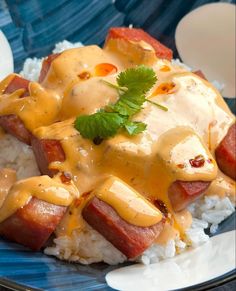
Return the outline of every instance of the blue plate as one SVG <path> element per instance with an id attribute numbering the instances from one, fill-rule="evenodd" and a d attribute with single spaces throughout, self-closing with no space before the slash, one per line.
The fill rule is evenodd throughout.
<path id="1" fill-rule="evenodd" d="M 174 41 L 174 36 L 176 25 L 185 14 L 203 4 L 214 2 L 228 2 L 235 3 L 235 1 L 214 1 L 194 0 L 190 1 L 174 0 L 119 0 L 115 1 L 107 0 L 37 0 L 0 0 L 0 29 L 6 34 L 14 53 L 15 70 L 20 71 L 25 58 L 34 56 L 41 57 L 49 54 L 56 43 L 64 39 L 74 42 L 80 41 L 86 44 L 102 44 L 110 26 L 127 26 L 132 23 L 135 27 L 142 27 L 174 51 L 174 56 L 178 57 Z M 35 290 L 39 289 L 52 290 L 110 290 L 105 281 L 105 274 L 117 267 L 100 264 L 94 264 L 90 266 L 65 263 L 39 252 L 35 253 L 19 245 L 7 242 L 1 239 L 0 244 L 0 285 L 17 290 Z M 194 287 L 195 290 L 202 290 L 208 287 L 212 287 L 228 281 L 235 277 L 235 271 L 211 281 Z M 219 226 L 218 234 L 235 228 L 235 214 Z M 231 108 L 235 113 L 235 99 L 227 100 Z"/>

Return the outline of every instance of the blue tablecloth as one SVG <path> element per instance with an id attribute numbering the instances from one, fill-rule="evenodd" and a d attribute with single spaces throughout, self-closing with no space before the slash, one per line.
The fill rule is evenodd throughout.
<path id="1" fill-rule="evenodd" d="M 19 72 L 26 57 L 41 57 L 50 53 L 55 43 L 65 39 L 74 42 L 81 41 L 85 44 L 102 44 L 110 26 L 127 26 L 131 24 L 136 27 L 141 27 L 158 39 L 174 51 L 174 56 L 178 57 L 174 40 L 174 35 L 177 24 L 184 15 L 190 11 L 206 3 L 219 2 L 226 2 L 235 3 L 235 0 L 229 1 L 197 0 L 121 0 L 114 1 L 107 0 L 4 0 L 0 0 L 0 28 L 6 35 L 13 50 L 15 66 L 15 71 Z M 236 290 L 236 281 L 233 281 L 219 287 L 214 287 L 214 290 L 220 291 L 225 290 Z M 235 108 L 235 101 L 230 100 L 231 109 Z M 0 287 L 1 291 L 5 290 Z"/>

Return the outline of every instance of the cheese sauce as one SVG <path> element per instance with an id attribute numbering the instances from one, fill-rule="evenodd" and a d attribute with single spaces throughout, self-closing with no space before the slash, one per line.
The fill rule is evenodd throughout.
<path id="1" fill-rule="evenodd" d="M 11 74 L 8 76 L 0 82 L 0 94 L 2 95 L 10 82 L 12 81 L 15 75 L 16 74 Z"/>
<path id="2" fill-rule="evenodd" d="M 16 171 L 12 170 L 14 169 L 2 168 L 4 169 L 0 169 L 0 209 L 8 194 L 8 192 L 11 187 L 16 181 Z"/>
<path id="3" fill-rule="evenodd" d="M 58 116 L 61 106 L 61 97 L 57 92 L 49 90 L 44 88 L 39 84 L 35 82 L 31 82 L 29 85 L 29 90 L 30 96 L 28 97 L 20 98 L 25 89 L 20 89 L 9 95 L 5 94 L 5 95 L 0 96 L 0 114 L 2 115 L 17 114 L 24 123 L 26 128 L 32 131 L 39 126 L 52 124 L 53 122 L 57 121 Z"/>
<path id="4" fill-rule="evenodd" d="M 208 193 L 217 192 L 220 187 L 223 193 L 228 191 L 225 183 L 231 184 L 231 179 L 219 176 L 214 156 L 214 150 L 225 135 L 235 119 L 220 95 L 208 82 L 166 60 L 157 59 L 153 48 L 144 42 L 136 43 L 111 40 L 104 49 L 94 46 L 72 49 L 61 53 L 52 63 L 45 79 L 41 85 L 31 81 L 29 88 L 30 97 L 18 98 L 23 93 L 19 90 L 9 95 L 0 95 L 0 115 L 15 114 L 19 116 L 29 130 L 39 139 L 59 139 L 67 160 L 63 162 L 52 162 L 49 167 L 69 174 L 77 188 L 72 191 L 75 195 L 63 186 L 44 176 L 18 182 L 13 186 L 1 210 L 0 222 L 27 203 L 32 195 L 49 202 L 71 207 L 57 230 L 57 235 L 71 234 L 74 229 L 81 229 L 84 223 L 81 214 L 82 209 L 88 200 L 94 195 L 114 207 L 121 217 L 130 223 L 141 226 L 149 226 L 161 221 L 161 214 L 149 201 L 162 200 L 166 205 L 170 213 L 168 224 L 159 239 L 161 243 L 178 234 L 182 234 L 191 225 L 191 215 L 186 211 L 176 214 L 173 210 L 167 194 L 170 185 L 176 180 L 193 181 L 214 181 Z M 147 123 L 147 129 L 139 135 L 131 137 L 123 133 L 104 141 L 99 145 L 95 145 L 92 141 L 82 138 L 74 126 L 75 117 L 84 114 L 91 114 L 110 103 L 114 103 L 118 97 L 118 91 L 106 85 L 104 80 L 115 84 L 117 75 L 121 71 L 138 64 L 150 65 L 157 74 L 157 82 L 147 98 L 168 107 L 167 112 L 147 102 L 134 119 Z M 204 160 L 202 167 L 193 167 L 190 161 L 198 157 Z M 12 79 L 12 75 L 1 83 L 0 92 L 3 92 Z M 72 200 L 77 195 L 81 195 L 80 199 Z M 89 192 L 93 194 L 84 196 L 81 194 Z M 99 186 L 103 181 L 107 181 L 104 186 Z M 59 195 L 55 190 L 60 187 Z M 45 195 L 50 190 L 52 195 Z"/>
<path id="5" fill-rule="evenodd" d="M 34 177 L 19 181 L 14 184 L 10 190 L 1 208 L 0 217 L 0 223 L 26 204 L 30 201 L 31 197 L 35 197 L 41 200 L 48 202 L 52 204 L 63 206 L 69 206 L 75 198 L 79 196 L 77 188 L 71 182 L 71 185 L 62 185 L 58 180 L 58 178 L 54 178 L 52 179 L 47 176 L 42 176 L 38 177 Z"/>
<path id="6" fill-rule="evenodd" d="M 211 184 L 207 190 L 206 191 L 206 195 L 212 196 L 216 195 L 222 198 L 227 197 L 234 203 L 236 202 L 235 200 L 236 196 L 235 194 L 236 188 L 236 182 L 218 170 L 218 174 L 215 180 L 213 180 Z"/>
<path id="7" fill-rule="evenodd" d="M 100 199 L 113 207 L 121 217 L 131 224 L 140 226 L 145 227 L 151 226 L 161 221 L 162 215 L 160 211 L 151 203 L 144 199 L 144 197 L 127 185 L 126 185 L 120 180 L 114 177 L 110 177 L 100 186 L 95 189 L 92 193 Z"/>

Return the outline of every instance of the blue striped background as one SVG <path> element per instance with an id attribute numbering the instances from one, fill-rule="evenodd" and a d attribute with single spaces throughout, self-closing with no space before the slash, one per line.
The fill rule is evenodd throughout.
<path id="1" fill-rule="evenodd" d="M 133 24 L 134 26 L 143 28 L 168 46 L 172 48 L 177 56 L 174 40 L 174 36 L 175 28 L 180 19 L 187 13 L 193 9 L 206 3 L 219 2 L 235 2 L 235 0 L 230 1 L 180 0 L 118 0 L 114 3 L 110 0 L 57 0 L 53 1 L 43 0 L 39 1 L 35 0 L 0 0 L 0 27 L 6 35 L 11 45 L 14 55 L 16 72 L 20 70 L 24 59 L 28 56 L 44 56 L 49 54 L 54 44 L 59 41 L 66 39 L 73 41 L 81 41 L 86 44 L 91 44 L 93 43 L 102 44 L 109 27 Z"/>
<path id="2" fill-rule="evenodd" d="M 174 39 L 175 28 L 180 19 L 187 13 L 193 9 L 204 4 L 214 2 L 228 2 L 235 3 L 235 0 L 229 1 L 179 0 L 118 0 L 114 3 L 110 0 L 30 0 L 0 0 L 0 28 L 6 35 L 13 49 L 16 71 L 20 71 L 24 58 L 36 56 L 40 57 L 49 54 L 56 42 L 67 39 L 73 42 L 80 41 L 86 44 L 96 43 L 101 45 L 110 26 L 127 26 L 132 23 L 135 27 L 142 27 L 165 44 L 173 49 L 176 58 L 178 56 L 175 48 Z M 6 284 L 14 288 L 16 283 L 47 290 L 111 290 L 105 283 L 105 274 L 113 268 L 104 264 L 97 264 L 89 267 L 61 262 L 53 258 L 45 256 L 41 253 L 34 253 L 20 246 L 0 240 L 0 284 Z M 220 227 L 220 232 L 235 228 L 235 216 L 233 216 Z M 231 109 L 236 104 L 231 102 Z"/>

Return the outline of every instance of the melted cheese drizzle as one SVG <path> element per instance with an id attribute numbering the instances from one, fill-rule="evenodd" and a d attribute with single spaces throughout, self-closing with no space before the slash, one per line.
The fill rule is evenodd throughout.
<path id="1" fill-rule="evenodd" d="M 15 74 L 11 74 L 8 76 L 0 82 L 0 94 L 2 95 L 10 82 L 13 80 Z"/>
<path id="2" fill-rule="evenodd" d="M 216 195 L 222 198 L 227 197 L 235 204 L 236 200 L 236 182 L 218 170 L 218 174 L 216 179 L 212 181 L 211 185 L 209 187 L 206 192 L 206 195 L 212 196 Z"/>
<path id="3" fill-rule="evenodd" d="M 154 205 L 147 201 L 144 197 L 134 190 L 129 186 L 122 181 L 114 177 L 109 177 L 101 186 L 96 188 L 93 193 L 96 196 L 101 200 L 105 202 L 114 208 L 119 215 L 125 220 L 131 224 L 140 226 L 145 227 L 151 226 L 161 221 L 162 217 L 161 213 Z"/>
<path id="4" fill-rule="evenodd" d="M 16 171 L 6 168 L 2 168 L 4 169 L 0 169 L 0 209 L 5 199 L 8 194 L 8 192 L 11 187 L 16 181 Z"/>
<path id="5" fill-rule="evenodd" d="M 42 176 L 38 177 L 34 177 L 19 181 L 14 184 L 10 190 L 8 195 L 5 200 L 1 208 L 0 215 L 0 223 L 26 204 L 30 201 L 31 197 L 34 197 L 52 204 L 63 206 L 69 206 L 72 202 L 74 198 L 78 196 L 78 191 L 76 187 L 72 185 L 67 186 L 60 183 L 56 178 L 52 179 L 47 176 Z"/>
<path id="6" fill-rule="evenodd" d="M 72 49 L 61 53 L 52 63 L 46 77 L 41 85 L 31 82 L 30 87 L 30 97 L 20 98 L 21 90 L 17 91 L 10 95 L 0 95 L 0 115 L 17 114 L 36 137 L 43 139 L 56 139 L 60 141 L 66 157 L 66 161 L 50 163 L 50 167 L 70 174 L 80 194 L 81 193 L 91 192 L 115 208 L 122 218 L 134 224 L 142 226 L 150 226 L 161 220 L 160 212 L 147 201 L 159 199 L 164 202 L 171 213 L 170 222 L 160 238 L 162 243 L 170 237 L 185 231 L 191 223 L 191 216 L 187 210 L 178 215 L 173 211 L 167 194 L 169 186 L 176 180 L 195 181 L 211 181 L 218 177 L 214 153 L 215 148 L 225 135 L 235 119 L 220 95 L 208 82 L 178 66 L 172 64 L 168 61 L 157 59 L 154 50 L 144 42 L 136 43 L 119 40 L 110 40 L 104 49 L 94 46 Z M 121 133 L 97 146 L 90 141 L 82 138 L 73 125 L 76 116 L 83 114 L 91 114 L 108 104 L 117 101 L 118 92 L 100 80 L 105 80 L 114 83 L 119 72 L 127 68 L 141 63 L 152 67 L 157 75 L 158 79 L 148 98 L 169 108 L 168 113 L 147 102 L 143 110 L 135 116 L 135 120 L 147 123 L 147 129 L 141 134 L 131 137 Z M 19 182 L 13 187 L 1 212 L 0 220 L 9 215 L 27 202 L 31 195 L 44 199 L 48 199 L 53 203 L 71 204 L 70 194 L 66 199 L 52 195 L 48 198 L 38 185 L 38 181 L 34 180 Z M 82 209 L 91 195 L 83 196 L 75 200 L 57 230 L 57 235 L 71 234 L 72 230 L 83 228 Z M 96 68 L 104 63 L 113 65 L 116 69 L 106 76 L 96 74 Z M 205 162 L 202 167 L 193 168 L 188 161 L 199 155 L 204 156 Z M 4 91 L 12 77 L 10 77 L 0 84 L 0 91 Z M 45 189 L 51 185 L 51 180 L 46 183 Z M 105 186 L 98 186 L 106 179 Z M 217 185 L 212 191 L 216 191 Z"/>
<path id="7" fill-rule="evenodd" d="M 31 131 L 40 126 L 45 125 L 49 125 L 56 121 L 57 121 L 58 116 L 61 105 L 61 98 L 57 92 L 49 90 L 44 88 L 39 84 L 35 82 L 30 82 L 29 89 L 30 97 L 19 98 L 24 91 L 24 89 L 20 89 L 9 95 L 4 95 L 0 96 L 0 114 L 2 115 L 17 114 L 24 123 L 27 129 Z"/>

